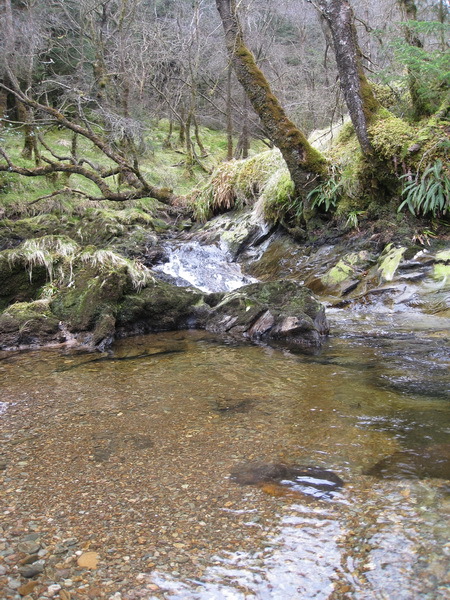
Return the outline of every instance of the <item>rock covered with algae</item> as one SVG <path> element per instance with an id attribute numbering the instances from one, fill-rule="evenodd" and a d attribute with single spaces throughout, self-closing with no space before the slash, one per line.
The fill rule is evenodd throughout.
<path id="1" fill-rule="evenodd" d="M 320 347 L 329 330 L 324 307 L 314 296 L 310 290 L 296 281 L 282 280 L 283 281 L 260 282 L 244 286 L 235 291 L 223 294 L 213 294 L 205 298 L 205 302 L 213 306 L 205 326 L 207 330 L 218 333 L 226 333 L 235 337 L 290 347 L 304 349 Z"/>

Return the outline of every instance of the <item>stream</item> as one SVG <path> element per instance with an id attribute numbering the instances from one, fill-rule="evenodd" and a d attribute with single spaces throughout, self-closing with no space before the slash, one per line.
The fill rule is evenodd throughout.
<path id="1" fill-rule="evenodd" d="M 96 354 L 65 348 L 0 354 L 0 397 L 1 471 L 5 483 L 0 536 L 0 581 L 6 598 L 17 599 L 18 540 L 39 540 L 44 570 L 36 579 L 43 595 L 29 598 L 96 599 L 303 600 L 437 600 L 450 598 L 450 403 L 449 320 L 418 313 L 371 310 L 329 309 L 332 333 L 321 352 L 309 355 L 221 340 L 205 331 L 183 331 L 154 334 L 117 341 L 110 353 Z M 323 496 L 276 485 L 242 485 L 229 475 L 249 464 L 277 464 L 315 466 L 337 474 L 345 486 Z M 83 553 L 95 553 L 99 563 L 83 569 L 77 561 Z"/>

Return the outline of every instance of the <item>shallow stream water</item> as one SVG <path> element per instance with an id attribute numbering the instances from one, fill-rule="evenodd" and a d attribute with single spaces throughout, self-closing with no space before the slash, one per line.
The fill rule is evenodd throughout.
<path id="1" fill-rule="evenodd" d="M 0 425 L 4 482 L 3 538 L 8 542 L 27 531 L 37 531 L 49 549 L 43 582 L 66 588 L 71 598 L 222 599 L 434 600 L 450 598 L 450 493 L 448 474 L 450 419 L 449 337 L 446 320 L 330 311 L 333 332 L 321 353 L 307 356 L 260 346 L 225 343 L 204 332 L 163 333 L 118 341 L 109 355 L 58 349 L 0 355 L 1 405 Z M 298 493 L 279 494 L 277 486 L 240 486 L 229 477 L 234 468 L 253 461 L 315 466 L 331 470 L 344 480 L 346 486 L 327 498 Z M 435 449 L 433 478 L 420 464 L 417 472 L 402 473 L 402 453 L 420 457 L 424 447 Z M 95 550 L 100 558 L 97 570 L 79 571 L 70 552 Z M 393 455 L 388 472 L 367 474 L 380 460 Z M 75 540 L 63 556 L 54 558 L 56 545 Z"/>

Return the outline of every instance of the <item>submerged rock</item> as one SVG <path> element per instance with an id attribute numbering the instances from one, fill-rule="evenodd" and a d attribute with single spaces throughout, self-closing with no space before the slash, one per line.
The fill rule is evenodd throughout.
<path id="1" fill-rule="evenodd" d="M 385 479 L 413 479 L 436 478 L 450 480 L 450 444 L 438 444 L 416 449 L 399 451 L 381 460 L 365 472 L 365 474 Z"/>
<path id="2" fill-rule="evenodd" d="M 345 486 L 343 481 L 336 473 L 318 467 L 295 465 L 288 465 L 281 463 L 270 463 L 252 462 L 237 466 L 231 473 L 231 479 L 241 485 L 254 485 L 260 487 L 272 495 L 283 495 L 283 491 L 299 492 L 301 494 L 312 495 L 320 498 L 329 496 L 335 491 Z"/>
<path id="3" fill-rule="evenodd" d="M 217 333 L 226 333 L 233 336 L 290 347 L 304 349 L 320 347 L 329 330 L 323 305 L 316 300 L 309 289 L 296 281 L 282 281 L 262 282 L 244 286 L 232 292 L 221 295 L 214 294 L 210 299 L 212 310 L 206 322 L 206 330 Z"/>

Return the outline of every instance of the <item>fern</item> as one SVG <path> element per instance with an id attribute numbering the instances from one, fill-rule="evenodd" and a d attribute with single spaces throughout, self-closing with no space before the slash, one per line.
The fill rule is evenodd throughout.
<path id="1" fill-rule="evenodd" d="M 418 173 L 415 178 L 407 183 L 403 189 L 402 194 L 405 198 L 398 208 L 399 213 L 406 205 L 413 215 L 421 214 L 425 215 L 430 213 L 435 217 L 440 214 L 445 215 L 450 205 L 450 179 L 444 168 L 441 160 L 437 160 L 434 164 L 428 166 L 420 178 Z M 402 176 L 402 179 L 408 179 L 412 176 L 409 174 Z"/>
<path id="2" fill-rule="evenodd" d="M 327 213 L 333 208 L 335 208 L 341 196 L 343 184 L 339 173 L 334 168 L 329 177 L 322 183 L 309 192 L 307 196 L 307 200 L 311 200 L 311 208 L 323 207 Z"/>

